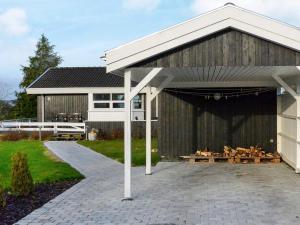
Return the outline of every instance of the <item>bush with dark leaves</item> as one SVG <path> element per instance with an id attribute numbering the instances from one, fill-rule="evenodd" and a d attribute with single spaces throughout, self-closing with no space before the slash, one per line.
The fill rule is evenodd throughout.
<path id="1" fill-rule="evenodd" d="M 31 174 L 29 170 L 27 159 L 27 155 L 23 153 L 17 152 L 12 157 L 12 169 L 11 173 L 12 181 L 11 186 L 13 194 L 17 196 L 27 196 L 32 192 L 33 188 L 33 182 Z"/>

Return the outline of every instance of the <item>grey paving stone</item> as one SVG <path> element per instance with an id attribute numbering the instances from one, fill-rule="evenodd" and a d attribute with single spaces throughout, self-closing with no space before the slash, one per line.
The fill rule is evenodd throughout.
<path id="1" fill-rule="evenodd" d="M 156 224 L 160 225 L 181 224 L 193 225 L 198 224 L 278 224 L 300 224 L 300 175 L 295 174 L 293 170 L 284 164 L 245 165 L 215 164 L 201 164 L 193 166 L 184 163 L 170 162 L 159 163 L 155 168 L 152 176 L 144 176 L 145 167 L 132 168 L 132 187 L 134 202 L 122 202 L 123 188 L 123 165 L 94 152 L 73 142 L 47 142 L 46 146 L 58 156 L 83 173 L 87 178 L 23 219 L 17 224 L 111 224 Z"/>

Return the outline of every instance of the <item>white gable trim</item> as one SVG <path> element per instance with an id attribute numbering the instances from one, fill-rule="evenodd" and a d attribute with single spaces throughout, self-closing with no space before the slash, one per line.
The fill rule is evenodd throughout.
<path id="1" fill-rule="evenodd" d="M 124 87 L 96 87 L 92 88 L 27 88 L 25 93 L 34 95 L 37 94 L 78 94 L 99 93 L 124 93 Z M 146 93 L 146 89 L 145 88 L 141 90 L 141 93 Z"/>
<path id="2" fill-rule="evenodd" d="M 27 94 L 85 94 L 95 92 L 109 92 L 107 93 L 114 92 L 120 92 L 120 93 L 124 92 L 124 88 L 122 87 L 101 87 L 97 88 L 27 88 L 26 90 Z"/>
<path id="3" fill-rule="evenodd" d="M 111 72 L 116 70 L 121 69 L 148 58 L 177 47 L 212 34 L 230 27 L 277 43 L 284 46 L 300 51 L 300 30 L 296 28 L 275 20 L 235 6 L 228 5 L 177 25 L 137 40 L 106 52 L 107 72 Z"/>
<path id="4" fill-rule="evenodd" d="M 36 78 L 28 87 L 29 88 L 30 88 L 39 80 L 50 70 L 54 67 L 49 67 L 44 73 Z"/>

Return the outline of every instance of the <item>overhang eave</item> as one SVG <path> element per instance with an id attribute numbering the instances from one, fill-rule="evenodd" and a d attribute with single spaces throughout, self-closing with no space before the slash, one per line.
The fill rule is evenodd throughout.
<path id="1" fill-rule="evenodd" d="M 300 72 L 299 67 L 295 66 L 225 66 L 212 66 L 210 67 L 194 67 L 162 68 L 157 76 L 149 81 L 148 85 L 155 87 L 159 87 L 160 85 L 167 77 L 172 76 L 173 78 L 166 86 L 166 88 L 197 88 L 232 87 L 282 87 L 274 78 L 274 74 L 283 78 L 296 77 L 300 77 Z M 132 80 L 139 82 L 154 68 L 144 68 L 140 67 L 138 68 L 130 68 L 132 75 Z M 300 86 L 300 82 L 295 84 Z"/>

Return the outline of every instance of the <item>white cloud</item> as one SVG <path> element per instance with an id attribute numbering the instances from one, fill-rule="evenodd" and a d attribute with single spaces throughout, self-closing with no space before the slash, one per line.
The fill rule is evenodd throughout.
<path id="1" fill-rule="evenodd" d="M 160 0 L 123 0 L 123 7 L 126 9 L 143 10 L 145 10 L 150 11 L 154 9 L 160 4 Z"/>
<path id="2" fill-rule="evenodd" d="M 268 16 L 276 19 L 280 19 L 286 22 L 296 25 L 300 26 L 300 15 L 299 11 L 300 5 L 300 0 L 288 0 L 282 1 L 278 0 L 232 0 L 231 2 L 239 6 Z M 229 1 L 227 0 L 194 0 L 190 8 L 196 13 L 203 13 L 208 11 L 222 6 Z"/>
<path id="3" fill-rule="evenodd" d="M 27 17 L 26 13 L 23 9 L 19 8 L 12 8 L 5 11 L 1 14 L 0 15 L 0 30 L 5 32 L 9 34 L 15 35 L 19 35 L 27 32 L 29 29 L 27 22 Z"/>

